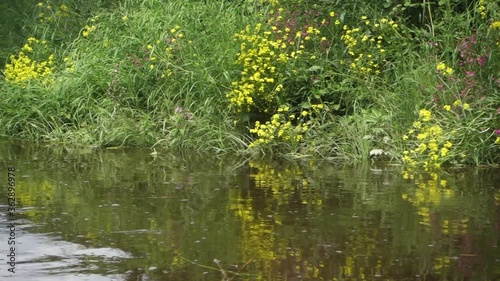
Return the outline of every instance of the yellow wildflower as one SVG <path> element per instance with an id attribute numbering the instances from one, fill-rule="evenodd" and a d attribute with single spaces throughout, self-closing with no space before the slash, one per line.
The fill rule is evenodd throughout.
<path id="1" fill-rule="evenodd" d="M 419 115 L 422 121 L 427 122 L 431 120 L 431 115 L 432 115 L 431 111 L 424 109 L 423 109 L 419 111 Z"/>
<path id="2" fill-rule="evenodd" d="M 427 145 L 425 143 L 421 143 L 418 148 L 421 153 L 422 153 L 427 149 Z"/>
<path id="3" fill-rule="evenodd" d="M 443 188 L 447 186 L 447 181 L 446 180 L 442 180 L 441 179 L 440 184 Z"/>
<path id="4" fill-rule="evenodd" d="M 428 137 L 428 133 L 421 133 L 417 135 L 417 139 L 419 140 L 423 140 L 427 138 Z"/>

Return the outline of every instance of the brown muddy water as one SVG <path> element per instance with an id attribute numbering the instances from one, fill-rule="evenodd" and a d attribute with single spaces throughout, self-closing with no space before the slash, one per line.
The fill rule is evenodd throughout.
<path id="1" fill-rule="evenodd" d="M 343 166 L 316 161 L 289 162 L 221 160 L 208 157 L 159 155 L 152 157 L 148 149 L 85 149 L 53 148 L 5 141 L 0 143 L 0 280 L 33 281 L 44 280 L 377 280 L 500 280 L 500 168 L 464 168 L 447 169 L 435 174 L 418 173 L 405 180 L 401 166 L 370 163 L 356 166 Z M 9 186 L 15 187 L 15 195 L 8 192 Z"/>

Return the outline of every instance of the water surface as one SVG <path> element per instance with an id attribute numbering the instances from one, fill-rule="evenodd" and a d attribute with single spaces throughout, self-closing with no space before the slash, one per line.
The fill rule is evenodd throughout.
<path id="1" fill-rule="evenodd" d="M 22 143 L 0 142 L 0 167 L 3 180 L 0 198 L 0 251 L 0 279 L 7 280 L 500 280 L 500 169 L 488 168 L 450 169 L 434 174 L 404 174 L 400 166 L 371 163 L 350 167 L 315 161 L 299 162 L 243 161 L 194 156 L 151 156 L 148 149 L 73 149 L 62 147 L 50 148 Z M 7 166 L 16 167 L 17 225 L 16 274 L 7 272 L 6 260 L 8 232 L 3 230 L 9 223 L 6 206 Z"/>

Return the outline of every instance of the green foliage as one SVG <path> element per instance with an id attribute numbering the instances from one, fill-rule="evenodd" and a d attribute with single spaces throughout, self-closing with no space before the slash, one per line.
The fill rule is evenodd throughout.
<path id="1" fill-rule="evenodd" d="M 371 151 L 381 151 L 391 159 L 402 159 L 424 163 L 435 156 L 409 153 L 424 142 L 428 147 L 430 139 L 418 140 L 418 135 L 408 134 L 416 120 L 416 113 L 428 110 L 443 133 L 443 139 L 452 143 L 449 154 L 433 164 L 467 164 L 494 163 L 499 161 L 500 123 L 498 112 L 500 80 L 500 15 L 496 1 L 385 1 L 381 2 L 346 1 L 179 1 L 128 0 L 119 2 L 98 0 L 88 1 L 46 0 L 30 4 L 25 11 L 13 4 L 6 14 L 22 18 L 14 23 L 2 17 L 2 22 L 10 24 L 11 32 L 1 33 L 0 57 L 4 58 L 0 123 L 2 135 L 22 138 L 102 145 L 144 145 L 188 150 L 317 157 L 352 160 L 369 159 Z M 413 141 L 402 141 L 404 134 Z M 439 140 L 438 150 L 446 143 Z"/>
<path id="2" fill-rule="evenodd" d="M 181 3 L 166 4 L 151 2 L 145 6 L 143 2 L 127 1 L 118 11 L 98 9 L 78 27 L 76 38 L 67 40 L 55 54 L 55 65 L 51 73 L 55 83 L 38 85 L 44 69 L 18 55 L 9 63 L 29 69 L 33 75 L 11 75 L 15 70 L 19 72 L 22 67 L 7 67 L 4 71 L 6 78 L 2 86 L 8 98 L 1 104 L 6 113 L 1 120 L 4 134 L 24 138 L 104 145 L 167 145 L 171 148 L 221 151 L 226 146 L 242 147 L 241 141 L 236 141 L 238 133 L 220 106 L 223 95 L 224 84 L 228 84 L 232 66 L 230 56 L 236 52 L 225 46 L 234 33 L 229 28 L 242 21 L 230 7 L 221 15 L 219 3 L 204 6 L 188 5 L 181 9 Z M 178 122 L 176 108 L 185 108 L 194 114 L 187 123 Z M 55 18 L 50 19 L 44 18 L 42 23 L 48 23 L 44 30 L 60 28 Z M 31 79 L 20 87 L 15 87 L 16 77 L 23 83 L 26 76 Z M 36 5 L 40 9 L 54 9 L 46 2 Z M 38 103 L 26 98 L 34 96 L 44 103 Z M 54 43 L 42 36 L 40 40 Z M 72 9 L 62 6 L 66 12 Z M 51 37 L 50 32 L 43 32 L 47 36 Z M 37 30 L 43 28 L 41 21 Z M 214 56 L 204 56 L 209 52 Z M 28 110 L 17 110 L 24 107 Z M 61 11 L 61 7 L 53 13 Z"/>

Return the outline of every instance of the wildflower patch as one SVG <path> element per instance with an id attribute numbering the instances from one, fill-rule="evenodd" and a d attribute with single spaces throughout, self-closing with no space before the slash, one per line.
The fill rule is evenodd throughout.
<path id="1" fill-rule="evenodd" d="M 35 80 L 46 82 L 53 82 L 52 76 L 54 67 L 54 54 L 48 54 L 47 41 L 41 41 L 35 38 L 30 37 L 17 55 L 10 55 L 10 63 L 6 64 L 4 72 L 6 82 L 19 85 Z"/>
<path id="2" fill-rule="evenodd" d="M 449 140 L 449 136 L 443 132 L 443 130 L 439 124 L 434 120 L 432 112 L 426 109 L 419 110 L 419 118 L 412 124 L 412 128 L 403 136 L 403 140 L 406 144 L 407 149 L 403 151 L 403 161 L 412 169 L 422 168 L 426 171 L 437 169 L 449 158 L 450 149 L 452 149 L 453 145 Z"/>

